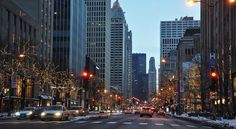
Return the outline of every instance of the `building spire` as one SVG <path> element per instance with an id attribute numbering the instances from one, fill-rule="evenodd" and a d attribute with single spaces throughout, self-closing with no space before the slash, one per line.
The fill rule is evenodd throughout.
<path id="1" fill-rule="evenodd" d="M 119 2 L 119 0 L 116 0 L 113 4 L 113 8 L 121 8 Z"/>

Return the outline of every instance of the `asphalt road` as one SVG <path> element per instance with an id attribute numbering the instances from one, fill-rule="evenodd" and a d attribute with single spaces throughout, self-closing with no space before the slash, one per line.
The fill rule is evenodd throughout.
<path id="1" fill-rule="evenodd" d="M 198 129 L 211 129 L 211 127 L 209 127 L 202 125 L 198 123 L 191 123 L 186 121 L 160 116 L 154 115 L 153 118 L 145 117 L 141 118 L 137 115 L 130 114 L 128 115 L 124 115 L 112 116 L 108 118 L 101 119 L 87 120 L 81 120 L 59 121 L 50 121 L 28 120 L 1 120 L 0 123 L 0 129 Z"/>

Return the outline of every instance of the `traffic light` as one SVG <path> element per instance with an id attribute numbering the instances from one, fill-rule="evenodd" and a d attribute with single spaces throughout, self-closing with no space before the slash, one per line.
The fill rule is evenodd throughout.
<path id="1" fill-rule="evenodd" d="M 218 74 L 217 70 L 213 69 L 212 69 L 209 74 L 210 74 L 211 83 L 210 88 L 210 90 L 215 92 L 217 88 L 217 83 L 219 75 Z"/>
<path id="2" fill-rule="evenodd" d="M 213 80 L 217 80 L 218 78 L 218 72 L 215 70 L 211 70 L 210 73 L 210 79 Z"/>
<path id="3" fill-rule="evenodd" d="M 211 91 L 215 92 L 217 88 L 217 80 L 212 80 L 210 87 L 210 91 Z"/>

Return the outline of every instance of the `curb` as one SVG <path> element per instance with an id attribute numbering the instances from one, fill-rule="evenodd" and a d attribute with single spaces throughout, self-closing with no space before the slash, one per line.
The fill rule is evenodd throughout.
<path id="1" fill-rule="evenodd" d="M 236 129 L 236 128 L 233 127 L 228 124 L 224 124 L 214 123 L 202 120 L 198 120 L 186 117 L 184 117 L 172 116 L 172 117 L 183 120 L 193 122 L 199 122 L 204 125 L 207 126 L 214 127 L 212 128 L 219 129 L 223 129 L 221 128 L 226 129 Z"/>

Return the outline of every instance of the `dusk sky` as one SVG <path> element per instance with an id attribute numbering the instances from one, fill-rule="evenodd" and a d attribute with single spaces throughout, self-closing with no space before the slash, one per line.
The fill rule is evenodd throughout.
<path id="1" fill-rule="evenodd" d="M 198 3 L 195 5 L 190 7 L 190 6 L 186 4 L 186 0 L 119 0 L 119 2 L 122 8 L 125 13 L 125 16 L 130 30 L 132 30 L 133 36 L 133 53 L 146 53 L 147 55 L 147 69 L 149 64 L 148 63 L 151 56 L 155 57 L 156 62 L 156 66 L 157 70 L 159 68 L 160 50 L 160 21 L 172 20 L 176 20 L 174 19 L 186 16 L 193 16 L 195 20 L 199 20 L 200 18 L 200 4 Z M 112 0 L 112 5 L 113 3 L 116 0 Z"/>

